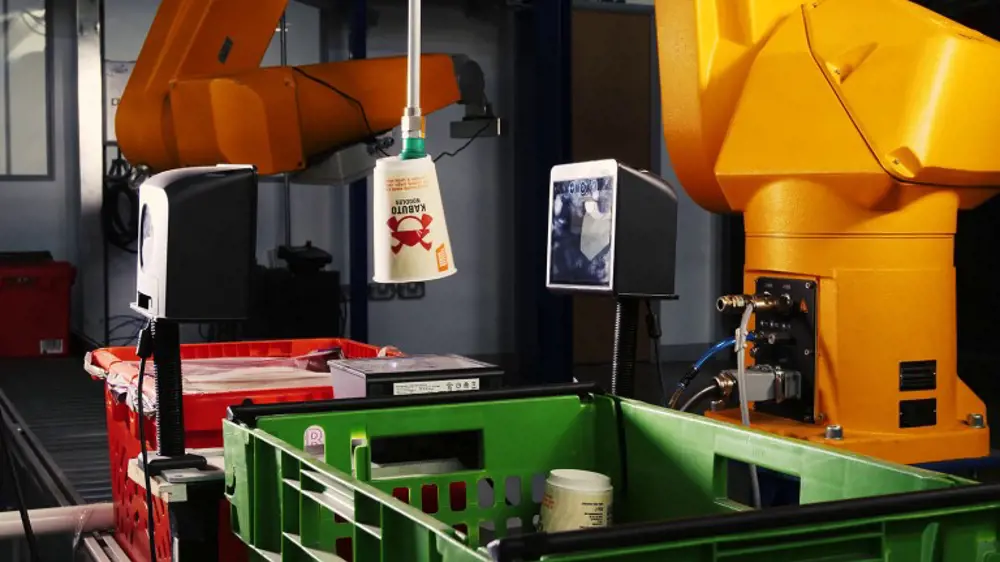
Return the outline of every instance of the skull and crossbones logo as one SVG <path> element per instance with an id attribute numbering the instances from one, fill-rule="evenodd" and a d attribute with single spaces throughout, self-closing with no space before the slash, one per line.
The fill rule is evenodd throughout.
<path id="1" fill-rule="evenodd" d="M 388 219 L 387 224 L 395 241 L 391 248 L 393 254 L 398 254 L 404 246 L 414 247 L 419 243 L 425 250 L 430 251 L 432 243 L 426 239 L 430 232 L 429 226 L 433 220 L 427 213 L 420 216 L 408 215 L 398 218 L 394 216 Z"/>

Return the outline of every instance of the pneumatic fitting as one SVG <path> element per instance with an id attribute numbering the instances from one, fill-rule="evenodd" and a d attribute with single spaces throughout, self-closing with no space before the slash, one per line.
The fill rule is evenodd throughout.
<path id="1" fill-rule="evenodd" d="M 725 295 L 718 298 L 716 303 L 716 307 L 719 312 L 728 313 L 742 313 L 747 307 L 751 308 L 756 312 L 772 312 L 786 313 L 791 311 L 792 307 L 792 300 L 790 296 L 786 294 L 777 297 L 770 295 Z"/>

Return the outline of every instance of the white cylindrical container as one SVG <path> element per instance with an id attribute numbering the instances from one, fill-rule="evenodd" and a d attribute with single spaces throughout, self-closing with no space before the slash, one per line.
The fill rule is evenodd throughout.
<path id="1" fill-rule="evenodd" d="M 545 494 L 542 502 L 539 531 L 550 532 L 557 532 L 609 526 L 612 521 L 612 502 L 613 488 L 610 478 L 603 474 L 588 471 L 568 469 L 551 470 L 546 482 Z"/>
<path id="2" fill-rule="evenodd" d="M 373 280 L 379 283 L 400 283 L 429 281 L 449 276 L 456 273 L 435 166 L 431 158 L 427 156 L 417 159 L 402 160 L 394 157 L 378 159 L 374 172 L 373 221 Z"/>

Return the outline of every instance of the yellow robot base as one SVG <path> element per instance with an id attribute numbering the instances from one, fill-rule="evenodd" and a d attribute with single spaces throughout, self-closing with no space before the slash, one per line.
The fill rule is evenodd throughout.
<path id="1" fill-rule="evenodd" d="M 903 464 L 917 464 L 949 459 L 985 457 L 989 449 L 989 432 L 984 428 L 977 428 L 962 422 L 954 422 L 929 428 L 917 428 L 906 433 L 886 433 L 855 431 L 845 427 L 841 439 L 830 439 L 826 437 L 826 426 L 803 423 L 758 412 L 751 412 L 751 428 L 786 437 L 805 440 L 815 443 L 844 449 L 849 451 Z M 717 420 L 740 425 L 741 419 L 738 408 L 714 412 L 706 412 L 707 416 Z"/>
<path id="2" fill-rule="evenodd" d="M 815 343 L 793 361 L 810 377 L 799 417 L 754 416 L 754 425 L 762 430 L 823 443 L 897 462 L 916 463 L 987 456 L 990 432 L 965 423 L 970 414 L 985 417 L 985 406 L 958 377 L 955 296 L 954 240 L 958 211 L 974 208 L 998 193 L 1000 166 L 994 150 L 1000 140 L 1000 113 L 996 109 L 994 84 L 1000 80 L 1000 43 L 903 0 L 656 0 L 665 137 L 676 176 L 693 200 L 713 212 L 743 212 L 746 226 L 745 291 L 754 293 L 758 277 L 805 280 L 815 287 Z M 918 364 L 927 366 L 918 385 L 906 380 L 907 370 Z M 826 425 L 841 425 L 843 440 L 824 439 Z M 737 421 L 735 413 L 714 413 L 717 418 Z"/>

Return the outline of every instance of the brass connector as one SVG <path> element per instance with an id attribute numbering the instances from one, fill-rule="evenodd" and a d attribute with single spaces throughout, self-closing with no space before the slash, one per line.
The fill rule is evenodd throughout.
<path id="1" fill-rule="evenodd" d="M 737 384 L 735 377 L 730 373 L 723 371 L 716 375 L 714 379 L 715 384 L 723 400 L 727 399 L 731 396 L 733 391 Z"/>
<path id="2" fill-rule="evenodd" d="M 718 298 L 716 303 L 716 307 L 719 312 L 723 312 L 740 313 L 748 307 L 752 307 L 755 312 L 768 312 L 772 311 L 781 312 L 787 312 L 791 310 L 792 306 L 792 301 L 789 295 L 786 294 L 776 297 L 769 295 L 725 295 Z"/>
<path id="3" fill-rule="evenodd" d="M 716 303 L 716 307 L 719 312 L 741 312 L 748 306 L 751 301 L 752 297 L 748 295 L 725 295 L 718 298 Z"/>

